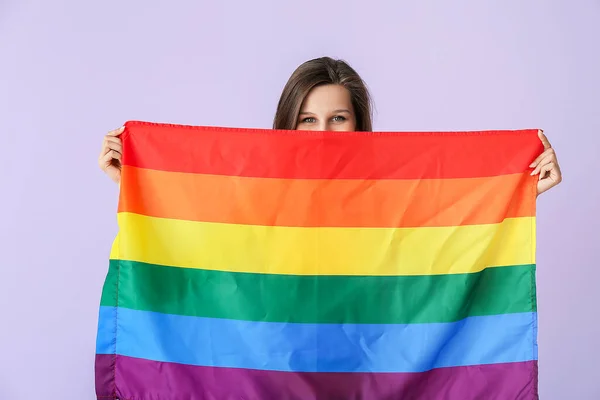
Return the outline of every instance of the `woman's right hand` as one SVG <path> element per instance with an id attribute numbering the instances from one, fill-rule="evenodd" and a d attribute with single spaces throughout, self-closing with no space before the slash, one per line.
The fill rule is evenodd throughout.
<path id="1" fill-rule="evenodd" d="M 121 128 L 111 131 L 104 137 L 101 151 L 98 160 L 99 166 L 115 183 L 120 183 L 121 174 L 122 140 L 118 137 L 124 130 L 126 128 L 122 127 Z"/>

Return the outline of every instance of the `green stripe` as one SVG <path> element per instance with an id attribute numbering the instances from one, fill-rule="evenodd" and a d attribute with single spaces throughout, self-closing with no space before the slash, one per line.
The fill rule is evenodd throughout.
<path id="1" fill-rule="evenodd" d="M 105 306 L 114 306 L 117 276 L 119 281 L 118 306 L 127 308 L 182 315 L 258 321 L 311 323 L 386 323 L 401 324 L 457 321 L 470 316 L 476 316 L 536 311 L 534 287 L 535 265 L 530 265 L 489 268 L 478 273 L 424 276 L 305 276 L 237 273 L 159 266 L 134 262 L 112 260 L 101 303 Z"/>

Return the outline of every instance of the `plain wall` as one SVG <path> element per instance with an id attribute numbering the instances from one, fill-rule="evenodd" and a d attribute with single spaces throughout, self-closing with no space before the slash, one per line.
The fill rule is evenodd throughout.
<path id="1" fill-rule="evenodd" d="M 538 199 L 538 264 L 540 388 L 542 399 L 600 399 L 598 286 L 600 270 L 594 248 L 600 243 L 600 1 L 503 0 L 493 1 L 245 1 L 52 1 L 0 0 L 0 192 L 1 219 L 0 332 L 0 399 L 93 399 L 93 365 L 98 306 L 110 245 L 116 231 L 117 186 L 101 173 L 96 162 L 103 134 L 130 119 L 203 125 L 270 127 L 280 91 L 295 67 L 310 58 L 326 55 L 347 59 L 369 84 L 376 102 L 375 130 L 463 130 L 543 127 L 556 149 L 564 174 L 564 182 Z"/>

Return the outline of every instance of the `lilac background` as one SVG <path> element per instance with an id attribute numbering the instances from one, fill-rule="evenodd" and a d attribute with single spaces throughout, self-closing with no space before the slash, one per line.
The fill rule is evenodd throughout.
<path id="1" fill-rule="evenodd" d="M 0 368 L 0 399 L 91 399 L 93 395 L 93 359 L 99 297 L 107 266 L 108 250 L 116 230 L 115 211 L 118 189 L 98 169 L 96 161 L 103 134 L 129 118 L 203 125 L 270 127 L 278 96 L 289 74 L 304 60 L 325 54 L 345 58 L 365 77 L 376 100 L 376 130 L 460 130 L 498 128 L 543 127 L 557 150 L 564 174 L 564 183 L 540 198 L 538 220 L 540 385 L 542 399 L 600 399 L 598 286 L 600 271 L 592 250 L 600 241 L 600 185 L 598 156 L 600 147 L 600 1 L 375 1 L 376 6 L 363 1 L 180 1 L 176 2 L 108 1 L 104 2 L 0 0 L 0 126 L 2 157 L 1 184 Z"/>

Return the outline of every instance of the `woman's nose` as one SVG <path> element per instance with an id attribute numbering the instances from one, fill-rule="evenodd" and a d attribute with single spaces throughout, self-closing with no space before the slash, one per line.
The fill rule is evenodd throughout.
<path id="1" fill-rule="evenodd" d="M 320 125 L 319 126 L 318 130 L 321 131 L 328 131 L 332 128 L 328 122 L 322 122 L 318 124 Z"/>

